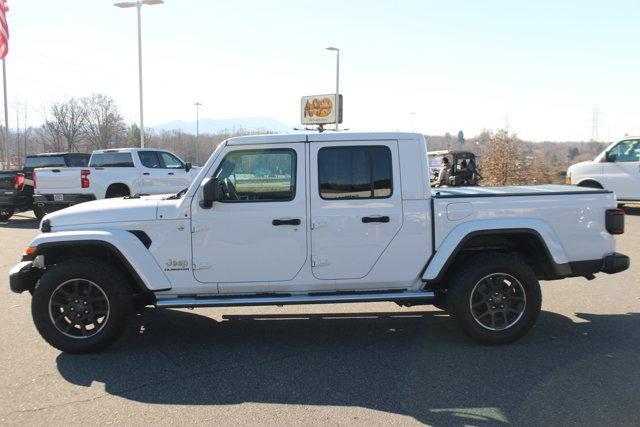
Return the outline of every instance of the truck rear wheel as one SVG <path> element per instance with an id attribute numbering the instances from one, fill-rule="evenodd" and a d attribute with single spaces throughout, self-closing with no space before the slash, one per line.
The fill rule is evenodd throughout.
<path id="1" fill-rule="evenodd" d="M 448 310 L 466 334 L 478 342 L 485 344 L 505 344 L 515 341 L 524 335 L 533 327 L 541 309 L 541 293 L 539 283 L 533 271 L 517 256 L 509 254 L 491 253 L 479 256 L 463 266 L 460 270 L 454 273 L 447 296 Z"/>
<path id="2" fill-rule="evenodd" d="M 122 335 L 133 310 L 133 297 L 127 282 L 118 269 L 91 258 L 82 258 L 63 262 L 47 269 L 34 290 L 32 301 L 32 316 L 37 330 L 49 344 L 60 350 L 71 353 L 87 353 L 102 350 L 114 342 Z"/>

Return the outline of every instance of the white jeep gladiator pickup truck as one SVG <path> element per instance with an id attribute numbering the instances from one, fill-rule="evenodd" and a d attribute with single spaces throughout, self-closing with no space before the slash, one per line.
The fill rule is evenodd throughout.
<path id="1" fill-rule="evenodd" d="M 515 341 L 532 327 L 542 306 L 539 281 L 581 276 L 591 279 L 596 272 L 615 273 L 629 268 L 629 258 L 616 252 L 614 235 L 624 232 L 624 214 L 610 191 L 566 186 L 482 187 L 431 190 L 425 140 L 422 135 L 410 133 L 326 133 L 250 136 L 227 139 L 215 151 L 189 188 L 170 196 L 149 196 L 92 201 L 47 215 L 41 223 L 41 234 L 28 244 L 21 262 L 10 270 L 11 290 L 32 292 L 32 314 L 36 328 L 48 343 L 66 352 L 91 352 L 104 348 L 119 337 L 136 307 L 215 307 L 389 301 L 404 306 L 431 303 L 448 311 L 468 335 L 482 343 L 499 344 Z"/>
<path id="2" fill-rule="evenodd" d="M 191 164 L 182 160 L 169 151 L 150 148 L 123 148 L 117 149 L 96 150 L 91 154 L 88 167 L 59 167 L 37 168 L 34 173 L 34 204 L 42 215 L 70 206 L 90 200 L 120 197 L 136 194 L 167 194 L 174 193 L 188 187 L 197 174 L 199 168 L 193 168 Z"/>
<path id="3" fill-rule="evenodd" d="M 572 184 L 584 187 L 595 188 L 603 188 L 613 191 L 619 204 L 640 202 L 640 137 L 631 137 L 612 144 L 608 147 L 593 160 L 578 163 L 569 167 L 566 176 L 566 184 Z"/>

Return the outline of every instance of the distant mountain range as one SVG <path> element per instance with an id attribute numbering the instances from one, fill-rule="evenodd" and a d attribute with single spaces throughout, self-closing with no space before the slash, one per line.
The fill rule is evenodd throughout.
<path id="1" fill-rule="evenodd" d="M 294 128 L 274 119 L 264 117 L 244 117 L 240 118 L 234 118 L 221 120 L 211 119 L 199 119 L 199 132 L 202 134 L 212 134 L 224 132 L 236 132 L 241 130 L 248 131 L 267 131 L 279 133 L 289 132 Z M 157 131 L 170 131 L 179 130 L 186 133 L 196 134 L 196 122 L 178 121 L 180 120 L 158 125 L 152 127 Z"/>

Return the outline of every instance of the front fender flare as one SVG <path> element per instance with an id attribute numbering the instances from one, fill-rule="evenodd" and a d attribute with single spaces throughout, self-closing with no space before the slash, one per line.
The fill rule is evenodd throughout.
<path id="1" fill-rule="evenodd" d="M 104 246 L 111 250 L 137 279 L 150 291 L 159 291 L 168 290 L 172 287 L 170 282 L 150 252 L 136 236 L 127 230 L 115 230 L 87 231 L 64 231 L 39 234 L 29 245 L 37 247 L 39 251 L 58 246 L 70 246 L 80 244 L 94 244 Z"/>

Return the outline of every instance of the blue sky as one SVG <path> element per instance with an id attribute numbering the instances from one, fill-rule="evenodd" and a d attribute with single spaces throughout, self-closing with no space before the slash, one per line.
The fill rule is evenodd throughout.
<path id="1" fill-rule="evenodd" d="M 640 133 L 639 33 L 640 1 L 403 1 L 277 1 L 239 0 L 223 2 L 198 0 L 165 0 L 167 4 L 143 7 L 143 40 L 146 126 L 174 120 L 194 120 L 194 101 L 202 102 L 201 117 L 224 118 L 265 115 L 293 125 L 299 124 L 299 96 L 333 92 L 335 87 L 335 54 L 324 50 L 329 44 L 341 48 L 341 87 L 345 104 L 345 127 L 355 130 L 413 130 L 431 134 L 455 133 L 462 128 L 467 136 L 506 125 L 525 139 L 537 140 L 585 140 L 590 138 L 592 109 L 598 107 L 600 139 L 613 140 L 627 133 Z M 115 97 L 127 122 L 138 121 L 136 10 L 115 8 L 109 0 L 9 0 L 10 51 L 7 62 L 9 78 L 10 120 L 14 123 L 17 106 L 33 125 L 42 121 L 43 106 L 53 100 L 99 92 Z"/>

